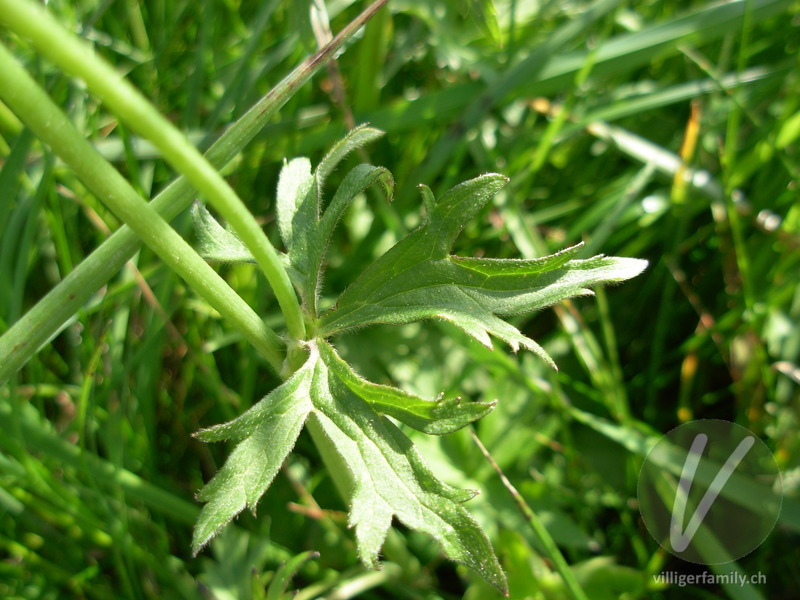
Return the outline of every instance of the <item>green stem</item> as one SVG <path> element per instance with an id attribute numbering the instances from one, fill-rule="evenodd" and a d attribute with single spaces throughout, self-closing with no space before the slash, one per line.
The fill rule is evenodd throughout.
<path id="1" fill-rule="evenodd" d="M 82 262 L 7 331 L 0 339 L 0 385 L 16 372 L 46 343 L 56 335 L 74 313 L 123 266 L 141 246 L 140 240 L 128 226 L 123 226 Z M 325 63 L 338 50 L 385 4 L 387 0 L 377 0 L 343 29 L 329 44 L 303 61 L 239 119 L 211 146 L 206 157 L 215 168 L 222 169 L 249 143 L 272 117 Z M 171 220 L 188 207 L 195 195 L 186 178 L 181 176 L 152 200 L 151 206 L 167 220 Z M 16 123 L 18 118 L 9 112 Z"/>
<path id="2" fill-rule="evenodd" d="M 305 326 L 298 299 L 278 254 L 253 216 L 235 192 L 194 146 L 190 144 L 183 134 L 156 110 L 137 89 L 126 80 L 109 64 L 96 55 L 90 45 L 66 30 L 42 7 L 24 0 L 0 0 L 0 20 L 18 35 L 30 39 L 37 50 L 67 72 L 84 80 L 91 91 L 101 98 L 130 128 L 152 142 L 160 151 L 166 160 L 189 180 L 221 214 L 251 252 L 270 283 L 283 313 L 289 333 L 294 339 L 305 339 Z"/>
<path id="3" fill-rule="evenodd" d="M 352 500 L 354 485 L 354 478 L 349 468 L 343 459 L 336 445 L 328 436 L 318 422 L 314 413 L 312 412 L 306 422 L 305 427 L 310 434 L 315 446 L 318 450 L 338 492 L 341 498 L 349 505 Z"/>
<path id="4" fill-rule="evenodd" d="M 508 479 L 478 437 L 474 430 L 470 427 L 470 432 L 474 441 L 482 453 L 500 477 L 501 481 L 513 498 L 515 503 L 533 530 L 562 579 L 570 596 L 575 600 L 588 600 L 587 596 L 577 580 L 572 570 L 542 521 L 532 510 L 519 492 Z"/>
<path id="5" fill-rule="evenodd" d="M 100 156 L 4 46 L 0 43 L 0 97 L 42 141 L 48 144 L 78 175 L 92 192 L 132 229 L 167 264 L 180 275 L 221 314 L 232 322 L 278 371 L 282 367 L 281 340 L 252 309 L 170 226 L 128 183 L 113 167 Z M 6 341 L 13 345 L 22 342 L 27 332 L 17 329 Z"/>

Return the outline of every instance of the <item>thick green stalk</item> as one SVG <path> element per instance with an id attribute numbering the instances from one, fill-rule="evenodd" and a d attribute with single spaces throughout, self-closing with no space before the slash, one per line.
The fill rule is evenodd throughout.
<path id="1" fill-rule="evenodd" d="M 298 299 L 278 254 L 253 216 L 235 192 L 194 146 L 190 144 L 184 135 L 154 108 L 137 89 L 126 80 L 109 64 L 95 54 L 91 46 L 65 29 L 43 8 L 26 0 L 0 0 L 0 21 L 20 36 L 30 39 L 38 51 L 58 65 L 65 71 L 84 80 L 92 92 L 98 96 L 132 129 L 153 143 L 160 151 L 166 160 L 189 180 L 221 214 L 251 252 L 270 283 L 283 313 L 289 333 L 295 339 L 305 339 L 305 326 Z"/>
<path id="2" fill-rule="evenodd" d="M 123 226 L 82 262 L 7 331 L 0 339 L 0 385 L 21 368 L 41 347 L 57 334 L 71 316 L 131 258 L 140 247 L 140 240 L 128 226 Z M 271 118 L 313 74 L 385 4 L 387 0 L 377 0 L 341 31 L 329 44 L 302 62 L 228 129 L 207 152 L 206 157 L 215 168 L 222 169 L 250 142 Z M 188 207 L 195 195 L 186 177 L 181 176 L 152 200 L 151 206 L 167 220 L 171 220 Z"/>
<path id="3" fill-rule="evenodd" d="M 0 97 L 40 139 L 49 145 L 78 175 L 92 192 L 120 218 L 166 263 L 182 277 L 221 314 L 232 322 L 278 371 L 282 367 L 281 340 L 248 305 L 129 184 L 111 165 L 102 158 L 4 46 L 0 43 Z M 27 332 L 18 330 L 6 341 L 10 344 L 21 343 Z"/>

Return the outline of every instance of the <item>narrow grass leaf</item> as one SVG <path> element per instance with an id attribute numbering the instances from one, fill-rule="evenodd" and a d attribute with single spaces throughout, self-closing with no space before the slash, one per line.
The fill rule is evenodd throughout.
<path id="1" fill-rule="evenodd" d="M 56 334 L 79 308 L 118 271 L 141 246 L 140 239 L 125 225 L 71 272 L 37 304 L 8 330 L 0 339 L 0 383 L 4 382 Z M 338 50 L 382 7 L 384 0 L 373 3 L 349 24 L 326 46 L 304 60 L 231 126 L 209 149 L 206 156 L 211 164 L 219 168 L 224 167 L 250 142 L 275 114 L 326 62 Z M 189 206 L 195 194 L 187 178 L 182 176 L 151 201 L 153 208 L 169 221 Z M 25 332 L 25 339 L 19 342 L 18 332 Z"/>
<path id="2" fill-rule="evenodd" d="M 276 571 L 274 576 L 268 587 L 267 594 L 265 600 L 281 600 L 288 597 L 284 595 L 291 580 L 304 563 L 319 556 L 318 552 L 308 551 L 292 557 Z"/>
<path id="3" fill-rule="evenodd" d="M 575 419 L 622 446 L 631 452 L 649 460 L 675 476 L 680 477 L 686 458 L 686 449 L 673 445 L 665 445 L 663 451 L 649 453 L 659 438 L 653 434 L 649 435 L 630 426 L 621 426 L 571 406 L 570 413 Z M 721 491 L 720 495 L 735 503 L 758 513 L 775 510 L 775 502 L 780 508 L 778 522 L 785 527 L 794 531 L 800 531 L 800 502 L 790 496 L 778 496 L 770 488 L 734 471 Z M 703 461 L 696 474 L 696 480 L 709 488 L 714 477 L 720 470 L 723 465 L 709 461 Z"/>

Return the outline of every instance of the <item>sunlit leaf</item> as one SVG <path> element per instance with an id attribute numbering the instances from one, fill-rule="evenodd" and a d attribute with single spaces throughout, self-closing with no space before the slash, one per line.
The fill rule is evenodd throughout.
<path id="1" fill-rule="evenodd" d="M 240 441 L 223 467 L 197 497 L 206 502 L 195 530 L 193 547 L 196 552 L 227 523 L 245 508 L 253 510 L 293 446 L 306 419 L 312 419 L 334 448 L 353 486 L 350 492 L 350 525 L 354 527 L 359 555 L 365 564 L 376 567 L 379 553 L 394 517 L 409 528 L 429 534 L 438 541 L 448 558 L 474 569 L 499 589 L 505 590 L 505 579 L 487 537 L 462 505 L 476 493 L 455 488 L 444 483 L 431 472 L 410 440 L 400 430 L 348 386 L 354 385 L 352 372 L 345 375 L 346 383 L 337 374 L 343 371 L 342 362 L 328 346 L 321 355 L 317 342 L 310 342 L 308 360 L 289 380 L 236 420 L 198 432 L 197 437 L 206 441 L 235 439 Z M 356 387 L 368 396 L 375 395 L 377 386 L 360 380 Z M 465 411 L 457 420 L 472 420 L 476 416 Z M 399 393 L 385 403 L 398 402 Z M 481 406 L 483 413 L 492 407 Z M 413 415 L 413 407 L 405 409 Z M 445 421 L 454 419 L 445 414 Z"/>
<path id="2" fill-rule="evenodd" d="M 452 245 L 465 224 L 507 183 L 502 175 L 488 174 L 451 188 L 437 203 L 427 188 L 421 188 L 429 217 L 420 227 L 398 243 L 372 265 L 340 296 L 335 307 L 321 319 L 323 335 L 329 335 L 355 327 L 376 323 L 407 323 L 429 318 L 439 318 L 452 322 L 484 345 L 491 347 L 490 334 L 508 343 L 515 351 L 522 347 L 532 350 L 554 367 L 552 360 L 536 342 L 499 317 L 535 311 L 569 297 L 591 294 L 590 286 L 622 281 L 640 273 L 648 265 L 644 260 L 598 256 L 587 260 L 571 259 L 581 246 L 575 246 L 554 255 L 534 260 L 466 258 L 449 255 Z"/>
<path id="3" fill-rule="evenodd" d="M 253 256 L 236 234 L 223 227 L 209 212 L 204 205 L 196 201 L 191 209 L 195 234 L 197 238 L 197 251 L 207 260 L 217 262 L 254 262 Z"/>
<path id="4" fill-rule="evenodd" d="M 206 502 L 194 531 L 192 546 L 195 554 L 223 527 L 245 508 L 255 511 L 256 504 L 270 485 L 295 443 L 310 410 L 309 392 L 314 363 L 310 361 L 285 382 L 245 413 L 231 422 L 198 432 L 196 436 L 205 442 L 229 439 L 241 440 L 219 472 L 198 494 L 198 499 Z"/>
<path id="5" fill-rule="evenodd" d="M 341 359 L 332 347 L 325 342 L 319 341 L 319 349 L 329 369 L 355 394 L 370 404 L 375 411 L 393 417 L 407 425 L 424 433 L 441 435 L 453 432 L 486 415 L 493 409 L 496 403 L 466 402 L 459 398 L 440 398 L 434 401 L 427 400 L 391 386 L 375 384 L 359 376 L 345 361 Z"/>

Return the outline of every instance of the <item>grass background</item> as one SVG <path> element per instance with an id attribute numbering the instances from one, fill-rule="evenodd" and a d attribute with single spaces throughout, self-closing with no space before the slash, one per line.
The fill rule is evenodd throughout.
<path id="1" fill-rule="evenodd" d="M 354 123 L 369 122 L 388 134 L 359 158 L 393 171 L 398 194 L 389 206 L 371 194 L 357 201 L 334 236 L 325 293 L 329 302 L 366 266 L 419 221 L 421 206 L 415 184 L 425 182 L 437 193 L 482 172 L 499 171 L 512 183 L 462 234 L 455 249 L 464 256 L 533 257 L 585 240 L 588 252 L 648 258 L 650 269 L 626 284 L 515 322 L 552 354 L 561 369 L 553 374 L 531 354 L 486 350 L 444 323 L 372 328 L 335 340 L 342 353 L 365 376 L 434 398 L 441 392 L 500 402 L 494 413 L 474 427 L 487 448 L 554 537 L 590 598 L 794 598 L 800 582 L 798 544 L 798 394 L 800 234 L 797 145 L 800 129 L 797 2 L 774 0 L 729 3 L 460 1 L 423 3 L 392 0 L 328 69 L 302 88 L 227 171 L 228 179 L 277 243 L 273 199 L 282 158 L 306 155 L 314 162 Z M 384 547 L 385 569 L 374 573 L 358 565 L 343 506 L 306 433 L 259 507 L 257 519 L 245 514 L 201 555 L 192 559 L 188 546 L 198 507 L 192 496 L 223 462 L 228 448 L 194 441 L 191 432 L 238 415 L 278 383 L 264 362 L 148 250 L 144 250 L 0 391 L 0 598 L 279 598 L 284 585 L 300 598 L 492 598 L 498 595 L 467 571 L 445 562 L 430 539 L 398 528 Z M 85 36 L 202 149 L 318 45 L 307 2 L 124 1 L 48 3 L 61 22 Z M 727 419 L 751 429 L 767 442 L 783 472 L 787 503 L 779 524 L 763 545 L 737 563 L 743 574 L 765 573 L 766 585 L 659 587 L 651 576 L 664 570 L 699 574 L 707 569 L 670 558 L 647 533 L 635 504 L 640 440 L 699 417 Z M 0 332 L 6 329 L 121 224 L 8 111 L 0 110 Z M 413 435 L 436 472 L 453 484 L 482 490 L 468 507 L 490 534 L 509 577 L 512 598 L 569 598 L 538 541 L 466 430 L 442 439 Z M 0 36 L 102 152 L 149 199 L 175 177 L 147 144 L 131 135 L 82 87 L 33 54 L 26 44 L 2 30 Z M 222 267 L 230 284 L 277 328 L 281 324 L 275 299 L 252 265 Z M 346 1 L 327 3 L 331 30 L 338 31 L 365 6 Z M 307 551 L 317 551 L 289 581 L 284 562 Z M 182 214 L 172 224 L 191 239 L 191 219 Z"/>

